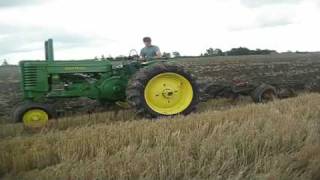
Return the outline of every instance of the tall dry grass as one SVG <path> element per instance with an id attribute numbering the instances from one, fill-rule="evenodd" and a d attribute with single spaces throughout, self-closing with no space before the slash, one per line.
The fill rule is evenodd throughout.
<path id="1" fill-rule="evenodd" d="M 109 124 L 126 121 L 133 121 L 138 119 L 135 114 L 133 110 L 120 110 L 119 108 L 114 111 L 108 111 L 103 113 L 89 114 L 85 114 L 77 116 L 70 117 L 66 117 L 58 120 L 52 120 L 48 126 L 41 130 L 41 134 L 54 131 L 61 131 L 74 128 L 86 126 L 93 126 L 99 124 Z M 203 103 L 198 106 L 197 111 L 199 113 L 207 111 L 223 110 L 232 108 L 233 107 L 241 106 L 247 104 L 252 103 L 251 98 L 243 98 L 235 101 L 228 99 L 220 99 L 212 100 L 207 103 Z M 32 132 L 29 129 L 25 129 L 22 124 L 10 124 L 0 124 L 0 139 L 11 138 L 17 136 L 29 136 L 35 133 L 39 133 L 39 131 Z"/>
<path id="2" fill-rule="evenodd" d="M 42 133 L 22 135 L 18 133 L 8 136 L 0 140 L 0 174 L 5 179 L 156 179 L 320 179 L 320 94 L 310 94 L 287 100 L 261 105 L 247 104 L 230 109 L 216 111 L 203 109 L 201 113 L 189 115 L 185 117 L 167 118 L 160 121 L 141 120 L 129 121 L 104 120 L 105 114 L 97 115 L 97 123 L 87 124 L 76 124 L 71 123 L 59 129 L 59 125 Z M 205 107 L 211 107 L 209 102 Z M 133 120 L 131 115 L 127 118 Z"/>

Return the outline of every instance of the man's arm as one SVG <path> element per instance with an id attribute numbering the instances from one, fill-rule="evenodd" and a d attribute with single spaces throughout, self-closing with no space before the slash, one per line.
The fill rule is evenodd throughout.
<path id="1" fill-rule="evenodd" d="M 162 56 L 161 52 L 159 48 L 160 47 L 156 47 L 156 56 L 157 58 L 161 58 Z"/>
<path id="2" fill-rule="evenodd" d="M 143 49 L 141 49 L 140 53 L 140 57 L 141 59 L 145 59 L 145 52 L 144 54 Z"/>

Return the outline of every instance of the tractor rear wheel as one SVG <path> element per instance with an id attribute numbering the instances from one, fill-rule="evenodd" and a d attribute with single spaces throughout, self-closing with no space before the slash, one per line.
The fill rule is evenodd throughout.
<path id="1" fill-rule="evenodd" d="M 46 104 L 37 103 L 33 102 L 26 102 L 17 106 L 14 110 L 12 115 L 13 117 L 12 118 L 15 123 L 19 122 L 23 122 L 23 123 L 26 127 L 35 128 L 39 128 L 43 127 L 48 123 L 49 119 L 55 118 L 56 117 L 56 113 L 54 109 L 50 106 Z"/>
<path id="2" fill-rule="evenodd" d="M 183 67 L 177 65 L 161 63 L 144 68 L 137 72 L 130 80 L 126 91 L 127 99 L 130 105 L 136 109 L 138 115 L 150 118 L 154 118 L 164 116 L 171 116 L 181 114 L 185 115 L 194 111 L 199 101 L 199 93 L 198 86 L 194 77 L 188 72 L 183 69 Z"/>

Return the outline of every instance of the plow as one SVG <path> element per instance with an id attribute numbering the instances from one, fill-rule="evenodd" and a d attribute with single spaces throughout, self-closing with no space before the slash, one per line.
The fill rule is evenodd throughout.
<path id="1" fill-rule="evenodd" d="M 179 62 L 174 59 L 156 59 L 148 61 L 140 61 L 138 56 L 129 56 L 123 63 L 115 65 L 112 61 L 106 60 L 55 60 L 54 55 L 53 42 L 50 38 L 45 44 L 45 60 L 28 60 L 20 62 L 21 80 L 21 85 L 23 92 L 23 102 L 14 108 L 12 118 L 14 122 L 23 122 L 25 126 L 32 127 L 42 127 L 46 125 L 50 119 L 57 119 L 57 107 L 53 106 L 51 102 L 58 99 L 77 98 L 88 98 L 96 101 L 102 104 L 111 104 L 128 103 L 135 111 L 138 116 L 149 118 L 154 118 L 181 115 L 187 115 L 195 111 L 198 103 L 220 97 L 225 97 L 236 98 L 241 95 L 252 97 L 253 101 L 258 103 L 271 101 L 282 96 L 280 92 L 273 86 L 266 84 L 253 85 L 245 81 L 235 81 L 229 86 L 220 86 L 213 83 L 199 84 L 194 75 L 179 65 Z"/>

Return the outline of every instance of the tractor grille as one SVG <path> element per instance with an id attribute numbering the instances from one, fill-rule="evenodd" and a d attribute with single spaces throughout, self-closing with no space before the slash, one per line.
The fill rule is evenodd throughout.
<path id="1" fill-rule="evenodd" d="M 25 89 L 31 88 L 35 88 L 37 84 L 37 74 L 38 68 L 36 67 L 30 66 L 28 67 L 24 67 L 23 70 L 23 76 L 24 78 L 23 85 Z"/>

